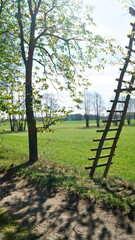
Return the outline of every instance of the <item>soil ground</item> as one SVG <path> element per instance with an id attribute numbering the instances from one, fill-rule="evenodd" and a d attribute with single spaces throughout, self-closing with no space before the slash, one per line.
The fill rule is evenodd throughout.
<path id="1" fill-rule="evenodd" d="M 33 230 L 38 234 L 38 239 L 43 240 L 135 240 L 135 224 L 134 220 L 129 219 L 121 214 L 113 214 L 111 210 L 104 209 L 94 204 L 87 200 L 83 200 L 73 195 L 66 192 L 61 192 L 54 193 L 54 191 L 49 191 L 44 188 L 40 188 L 33 183 L 23 178 L 14 175 L 8 176 L 4 173 L 0 172 L 0 207 L 2 208 L 10 215 L 19 222 L 21 226 L 35 229 Z M 0 238 L 1 240 L 1 233 Z"/>

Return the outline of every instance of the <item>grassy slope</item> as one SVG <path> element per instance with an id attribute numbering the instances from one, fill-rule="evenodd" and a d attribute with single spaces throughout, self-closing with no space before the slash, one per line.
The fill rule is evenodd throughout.
<path id="1" fill-rule="evenodd" d="M 34 240 L 38 239 L 38 235 L 37 237 L 36 234 L 32 233 L 32 229 L 28 229 L 20 227 L 18 223 L 9 216 L 1 209 L 0 210 L 0 231 L 2 234 L 2 239 L 5 240 Z"/>
<path id="2" fill-rule="evenodd" d="M 88 176 L 89 172 L 84 170 L 85 166 L 90 165 L 88 158 L 94 156 L 94 153 L 90 152 L 90 148 L 96 147 L 98 143 L 93 143 L 93 138 L 99 138 L 101 133 L 96 133 L 96 128 L 93 127 L 86 130 L 84 122 L 64 122 L 63 124 L 56 126 L 53 133 L 38 133 L 38 138 L 40 161 L 33 166 L 25 169 L 25 174 L 32 177 L 45 184 L 53 185 L 54 187 L 58 186 L 62 186 L 64 189 L 73 190 L 85 196 L 100 200 L 109 202 L 113 205 L 128 206 L 132 203 L 131 210 L 135 204 L 135 199 L 132 195 L 133 189 L 133 182 L 135 182 L 135 163 L 134 159 L 135 153 L 134 142 L 135 130 L 135 126 L 125 126 L 120 137 L 114 160 L 109 173 L 109 177 L 106 181 L 101 179 L 100 175 L 96 175 L 96 178 L 93 183 Z M 25 163 L 28 158 L 28 148 L 27 133 L 24 132 L 14 133 L 7 132 L 0 135 L 0 164 L 9 167 L 12 163 L 15 165 Z M 97 169 L 98 174 L 103 172 L 103 168 Z M 49 160 L 49 165 L 45 160 Z M 125 180 L 130 182 L 126 184 Z M 8 131 L 8 126 L 6 127 Z M 122 187 L 124 186 L 122 191 Z"/>

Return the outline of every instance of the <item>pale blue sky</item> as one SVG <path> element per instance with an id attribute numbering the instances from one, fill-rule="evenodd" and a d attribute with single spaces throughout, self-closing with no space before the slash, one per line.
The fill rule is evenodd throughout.
<path id="1" fill-rule="evenodd" d="M 96 32 L 104 36 L 110 36 L 114 37 L 121 46 L 124 47 L 128 44 L 129 39 L 127 37 L 128 32 L 131 30 L 130 22 L 132 22 L 133 18 L 128 14 L 128 10 L 123 8 L 123 4 L 119 1 L 115 0 L 84 0 L 84 3 L 92 3 L 95 7 L 93 15 L 93 17 L 97 25 Z M 115 65 L 117 66 L 107 65 L 103 71 L 96 73 L 90 74 L 89 78 L 92 83 L 92 86 L 88 89 L 91 91 L 96 91 L 101 94 L 102 94 L 104 99 L 105 99 L 106 103 L 108 103 L 111 96 L 114 92 L 113 91 L 117 86 L 117 82 L 114 80 L 119 77 L 119 67 L 121 66 Z"/>

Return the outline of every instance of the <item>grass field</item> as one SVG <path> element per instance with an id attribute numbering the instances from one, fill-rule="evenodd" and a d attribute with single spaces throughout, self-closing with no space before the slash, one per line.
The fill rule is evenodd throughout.
<path id="1" fill-rule="evenodd" d="M 40 158 L 55 162 L 70 167 L 84 170 L 86 166 L 92 165 L 88 160 L 89 157 L 93 157 L 95 153 L 90 151 L 91 148 L 96 147 L 98 143 L 94 143 L 93 140 L 94 138 L 98 138 L 102 135 L 96 132 L 96 127 L 85 128 L 85 123 L 80 121 L 76 122 L 64 122 L 53 128 L 54 132 L 48 133 L 38 133 L 38 149 Z M 109 174 L 110 176 L 122 178 L 131 181 L 135 181 L 135 141 L 134 143 L 135 135 L 135 126 L 125 126 L 122 131 L 118 144 L 118 147 L 116 151 L 115 156 L 113 159 L 113 164 L 110 169 Z M 0 152 L 1 164 L 6 164 L 11 165 L 14 161 L 14 165 L 24 163 L 28 158 L 28 141 L 27 132 L 11 132 L 8 125 L 4 127 L 6 132 L 0 134 Z M 98 168 L 97 170 L 98 174 L 103 172 L 103 168 Z M 109 153 L 108 151 L 104 151 L 104 153 Z M 99 161 L 104 162 L 105 160 Z M 85 172 L 88 173 L 88 171 Z"/>
<path id="2" fill-rule="evenodd" d="M 94 184 L 98 184 L 98 188 L 91 184 L 93 184 L 89 178 L 89 171 L 84 168 L 92 164 L 87 159 L 94 156 L 94 152 L 89 151 L 92 148 L 97 147 L 97 143 L 92 142 L 94 138 L 99 138 L 101 133 L 96 132 L 97 128 L 93 126 L 85 129 L 85 122 L 81 121 L 75 122 L 64 122 L 54 127 L 52 133 L 38 133 L 38 143 L 39 161 L 33 166 L 25 169 L 25 174 L 33 178 L 40 179 L 41 182 L 50 184 L 50 182 L 57 186 L 61 185 L 65 188 L 71 190 L 76 188 L 76 192 L 81 192 L 86 195 L 91 192 L 91 196 L 98 198 L 101 198 L 114 204 L 114 201 L 121 205 L 130 204 L 132 203 L 135 207 L 135 198 L 127 195 L 127 191 L 133 192 L 135 180 L 135 125 L 128 126 L 124 126 L 118 143 L 118 147 L 116 151 L 115 156 L 113 159 L 113 164 L 110 169 L 107 180 L 103 180 L 101 178 L 104 168 L 98 168 L 96 176 L 98 180 L 95 180 Z M 2 126 L 0 128 L 6 130 L 0 133 L 0 166 L 10 168 L 11 164 L 17 165 L 25 163 L 28 159 L 28 139 L 27 132 L 13 132 L 11 133 L 8 125 Z M 115 190 L 118 190 L 123 183 L 127 186 L 117 195 Z M 110 188 L 105 187 L 107 182 Z M 48 163 L 51 165 L 48 168 Z M 107 154 L 107 151 L 103 152 Z M 105 160 L 99 161 L 104 162 Z"/>

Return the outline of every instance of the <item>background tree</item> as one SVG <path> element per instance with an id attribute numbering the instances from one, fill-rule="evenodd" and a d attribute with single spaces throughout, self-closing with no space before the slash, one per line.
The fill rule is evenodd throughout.
<path id="1" fill-rule="evenodd" d="M 134 98 L 130 98 L 127 111 L 126 117 L 128 125 L 132 124 L 131 123 L 131 119 L 134 118 L 135 108 L 135 99 Z"/>
<path id="2" fill-rule="evenodd" d="M 41 110 L 41 115 L 43 124 L 43 128 L 48 129 L 49 129 L 49 127 L 56 124 L 59 120 L 59 118 L 57 117 L 60 112 L 62 112 L 57 102 L 58 101 L 55 95 L 51 93 L 45 93 L 42 98 L 41 107 L 42 105 Z"/>
<path id="3" fill-rule="evenodd" d="M 99 93 L 95 92 L 93 95 L 92 104 L 94 113 L 96 118 L 97 126 L 98 127 L 100 127 L 100 119 L 101 115 L 105 109 L 104 102 L 101 95 Z"/>
<path id="4" fill-rule="evenodd" d="M 19 50 L 19 46 L 17 41 L 16 38 L 13 33 L 16 32 L 16 22 L 15 18 L 13 18 L 9 19 L 8 7 L 9 1 L 5 0 L 2 0 L 0 4 L 0 84 L 0 102 L 1 118 L 7 117 L 7 115 L 9 116 L 11 125 L 11 130 L 15 129 L 14 128 L 14 124 L 13 124 L 11 119 L 12 117 L 15 113 L 15 111 L 18 111 L 17 108 L 16 104 L 13 104 L 15 98 L 13 89 L 15 90 L 16 87 L 20 84 L 21 84 L 19 80 L 20 75 L 21 63 L 22 65 L 21 56 Z"/>
<path id="5" fill-rule="evenodd" d="M 84 114 L 86 123 L 86 127 L 89 127 L 90 114 L 92 109 L 92 105 L 91 107 L 92 103 L 92 94 L 89 92 L 85 91 L 84 94 Z"/>
<path id="6" fill-rule="evenodd" d="M 20 81 L 16 82 L 16 84 L 13 83 L 15 83 L 14 80 L 10 79 L 10 83 L 5 81 L 0 83 L 0 106 L 1 114 L 3 111 L 3 115 L 4 113 L 6 119 L 9 119 L 11 130 L 12 131 L 16 131 L 14 130 L 20 131 L 24 131 L 26 126 L 25 107 L 24 91 L 24 87 Z"/>
<path id="7" fill-rule="evenodd" d="M 134 96 L 129 100 L 131 100 L 132 108 L 132 116 L 135 121 L 135 100 Z"/>

